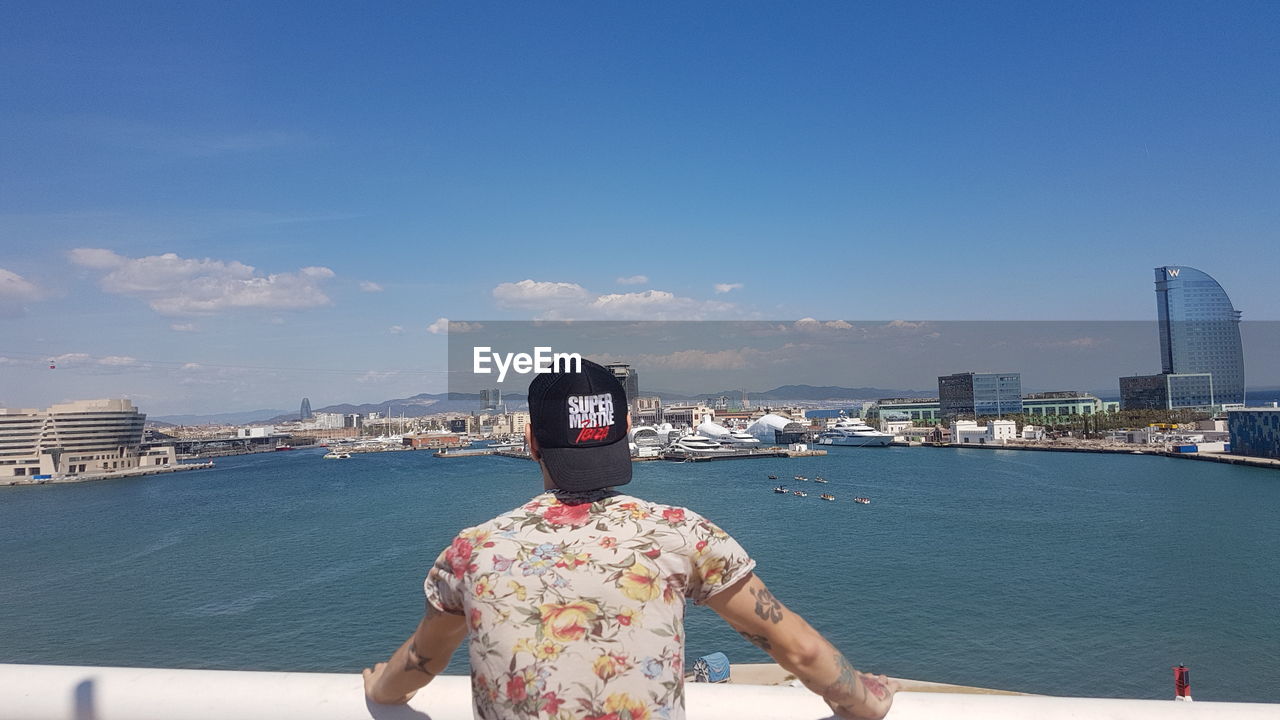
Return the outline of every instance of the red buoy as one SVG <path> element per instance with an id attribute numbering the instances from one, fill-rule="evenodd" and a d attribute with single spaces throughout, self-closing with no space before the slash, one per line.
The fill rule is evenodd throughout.
<path id="1" fill-rule="evenodd" d="M 1189 669 L 1183 665 L 1173 667 L 1175 686 L 1175 700 L 1186 701 L 1191 701 L 1189 678 Z"/>

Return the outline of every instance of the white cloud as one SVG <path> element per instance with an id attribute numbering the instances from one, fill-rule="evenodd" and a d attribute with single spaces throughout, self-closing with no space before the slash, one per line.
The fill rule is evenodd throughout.
<path id="1" fill-rule="evenodd" d="M 480 323 L 471 323 L 460 321 L 451 321 L 446 318 L 440 317 L 426 328 L 432 334 L 442 334 L 446 333 L 457 334 L 479 331 L 485 326 Z"/>
<path id="2" fill-rule="evenodd" d="M 104 292 L 145 299 L 156 312 L 166 315 L 187 315 L 210 314 L 239 309 L 301 309 L 327 305 L 331 302 L 320 287 L 322 282 L 336 275 L 327 267 L 304 267 L 293 273 L 261 274 L 251 266 L 235 261 L 183 258 L 174 253 L 136 258 L 128 258 L 103 248 L 77 248 L 68 254 L 72 262 L 86 268 L 107 271 L 99 281 Z"/>
<path id="3" fill-rule="evenodd" d="M 97 360 L 97 364 L 109 366 L 131 366 L 139 364 L 135 358 L 127 356 L 105 356 Z"/>
<path id="4" fill-rule="evenodd" d="M 41 290 L 35 285 L 18 274 L 0 267 L 0 299 L 27 300 L 35 300 L 42 296 Z"/>
<path id="5" fill-rule="evenodd" d="M 690 298 L 677 296 L 669 292 L 657 290 L 650 290 L 641 293 L 609 294 L 599 296 L 586 307 L 586 316 L 607 319 L 678 320 L 699 320 L 728 313 L 734 309 L 733 304 L 711 301 L 701 301 Z"/>
<path id="6" fill-rule="evenodd" d="M 798 330 L 812 331 L 825 330 L 848 330 L 853 328 L 854 326 L 847 322 L 842 320 L 826 321 L 819 321 L 810 317 L 806 317 L 794 322 L 793 327 Z"/>
<path id="7" fill-rule="evenodd" d="M 616 279 L 616 283 L 624 285 L 630 285 L 645 284 L 649 282 L 649 280 L 647 276 L 640 274 L 627 277 L 620 277 Z"/>
<path id="8" fill-rule="evenodd" d="M 719 283 L 714 285 L 714 289 L 717 294 L 722 294 L 730 292 L 734 290 L 741 289 L 745 286 L 741 283 Z"/>
<path id="9" fill-rule="evenodd" d="M 739 314 L 737 306 L 731 303 L 697 300 L 660 290 L 626 293 L 594 294 L 576 283 L 535 281 L 530 279 L 514 283 L 503 283 L 494 288 L 493 295 L 499 306 L 511 309 L 525 309 L 535 311 L 538 319 L 556 320 L 579 319 L 700 320 L 714 317 L 721 318 Z"/>
<path id="10" fill-rule="evenodd" d="M 523 309 L 536 309 L 551 306 L 568 306 L 586 301 L 592 296 L 586 289 L 576 283 L 554 282 L 541 282 L 528 279 L 513 283 L 502 283 L 493 289 L 492 294 L 500 307 Z"/>
<path id="11" fill-rule="evenodd" d="M 403 334 L 404 330 L 403 326 L 396 325 L 392 325 L 388 330 L 389 333 L 393 335 L 398 335 Z"/>
<path id="12" fill-rule="evenodd" d="M 91 356 L 85 353 L 66 353 L 50 358 L 50 364 L 69 366 L 82 365 L 94 360 Z"/>
<path id="13" fill-rule="evenodd" d="M 370 281 L 362 281 L 359 286 L 361 291 L 368 293 L 374 293 L 381 292 L 385 289 L 380 284 Z"/>
<path id="14" fill-rule="evenodd" d="M 125 264 L 127 259 L 107 249 L 93 248 L 77 248 L 69 252 L 70 260 L 75 264 L 85 267 L 99 269 L 114 269 Z"/>
<path id="15" fill-rule="evenodd" d="M 359 383 L 372 383 L 381 382 L 395 377 L 398 373 L 390 371 L 379 371 L 369 370 L 355 380 Z"/>
<path id="16" fill-rule="evenodd" d="M 169 326 L 171 330 L 179 332 L 197 332 L 197 326 L 193 323 L 174 323 Z"/>
<path id="17" fill-rule="evenodd" d="M 44 294 L 40 288 L 20 275 L 0 267 L 0 317 L 11 317 L 23 315 L 24 309 L 22 303 L 40 299 Z"/>
<path id="18" fill-rule="evenodd" d="M 182 365 L 180 369 L 188 371 L 193 371 L 201 369 L 203 367 L 198 363 L 190 362 Z"/>

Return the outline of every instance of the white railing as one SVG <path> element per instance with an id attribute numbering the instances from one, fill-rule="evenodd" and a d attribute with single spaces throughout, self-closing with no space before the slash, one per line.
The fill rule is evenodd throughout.
<path id="1" fill-rule="evenodd" d="M 0 665 L 0 720 L 347 720 L 372 718 L 380 720 L 469 720 L 472 716 L 469 681 L 465 676 L 442 676 L 405 706 L 384 706 L 366 703 L 359 675 L 306 673 L 22 665 Z M 1264 704 L 1111 699 L 903 692 L 898 694 L 889 720 L 1070 720 L 1153 720 L 1197 718 L 1231 720 L 1278 720 L 1280 705 Z M 720 685 L 686 684 L 688 720 L 815 720 L 830 716 L 823 701 L 802 688 L 737 684 Z"/>

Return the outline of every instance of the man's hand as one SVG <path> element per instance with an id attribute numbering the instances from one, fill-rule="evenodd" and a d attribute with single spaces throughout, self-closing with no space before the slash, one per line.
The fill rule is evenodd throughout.
<path id="1" fill-rule="evenodd" d="M 365 668 L 362 672 L 366 697 L 374 702 L 381 704 L 405 704 L 416 694 L 415 690 L 399 697 L 388 698 L 380 696 L 378 690 L 379 684 L 388 663 L 376 663 L 373 668 Z"/>
<path id="2" fill-rule="evenodd" d="M 860 714 L 848 705 L 840 705 L 827 701 L 835 715 L 844 720 L 881 720 L 888 712 L 892 704 L 894 696 L 901 687 L 899 682 L 882 675 L 873 675 L 856 671 L 856 675 L 865 693 L 864 711 Z"/>

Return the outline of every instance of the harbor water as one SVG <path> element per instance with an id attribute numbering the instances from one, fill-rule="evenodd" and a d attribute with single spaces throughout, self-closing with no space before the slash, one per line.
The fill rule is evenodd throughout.
<path id="1" fill-rule="evenodd" d="M 630 494 L 694 508 L 732 532 L 759 562 L 758 573 L 782 600 L 826 634 L 859 667 L 896 676 L 1039 693 L 1107 697 L 1170 698 L 1172 665 L 1189 665 L 1196 699 L 1280 702 L 1280 474 L 1270 470 L 1140 456 L 894 447 L 881 449 L 835 448 L 825 457 L 698 463 L 638 462 Z M 0 662 L 351 672 L 385 658 L 413 629 L 423 609 L 422 580 L 437 554 L 459 528 L 484 521 L 541 491 L 539 470 L 532 462 L 494 456 L 444 460 L 425 452 L 365 454 L 346 460 L 323 460 L 319 450 L 221 458 L 213 470 L 70 485 L 0 488 Z M 706 608 L 690 607 L 687 632 L 689 660 L 719 650 L 735 662 L 769 661 Z M 811 493 L 804 498 L 772 492 L 779 483 Z M 466 673 L 466 651 L 458 652 L 449 672 Z M 791 480 L 794 475 L 827 477 L 826 485 Z"/>

